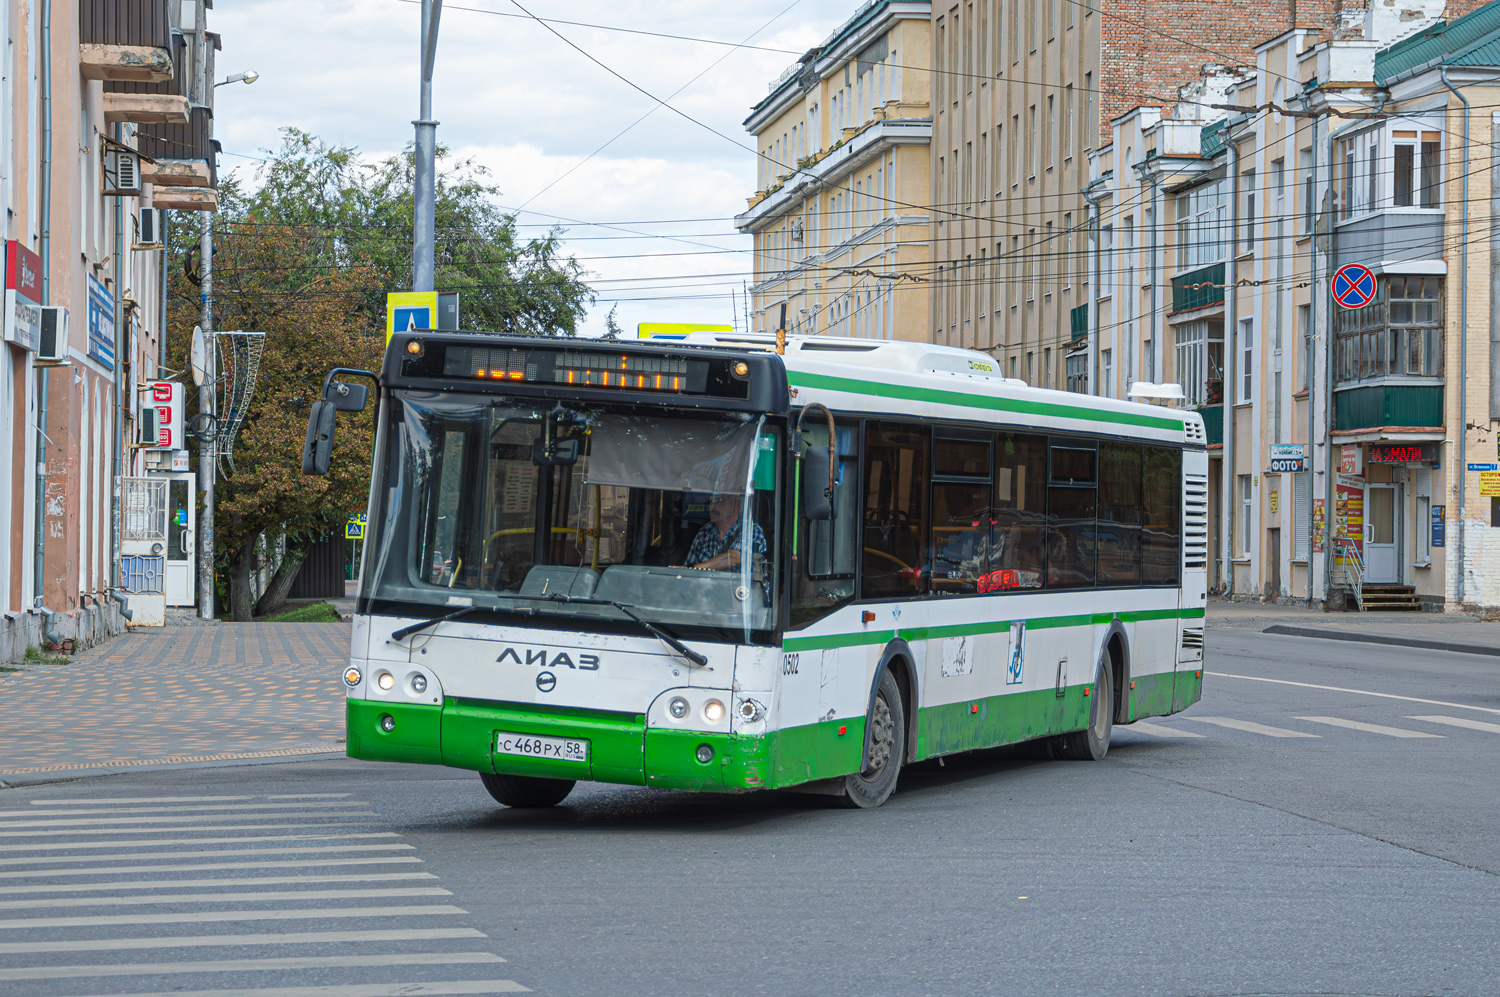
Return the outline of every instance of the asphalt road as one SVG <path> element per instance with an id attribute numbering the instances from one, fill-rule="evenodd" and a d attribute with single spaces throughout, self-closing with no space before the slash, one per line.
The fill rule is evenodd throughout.
<path id="1" fill-rule="evenodd" d="M 1012 751 L 985 752 L 909 769 L 886 807 L 859 813 L 787 793 L 728 798 L 582 785 L 561 809 L 539 813 L 499 809 L 471 774 L 328 759 L 250 766 L 181 768 L 0 791 L 0 994 L 46 997 L 115 994 L 317 997 L 494 993 L 525 988 L 544 994 L 1494 994 L 1500 991 L 1500 659 L 1210 628 L 1206 700 L 1179 717 L 1119 730 L 1103 763 L 1031 761 Z"/>

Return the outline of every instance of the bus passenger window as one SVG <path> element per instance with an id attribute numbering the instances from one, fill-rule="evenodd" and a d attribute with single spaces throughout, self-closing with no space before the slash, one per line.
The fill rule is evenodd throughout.
<path id="1" fill-rule="evenodd" d="M 896 598 L 924 594 L 927 589 L 927 541 L 929 534 L 929 517 L 926 500 L 930 438 L 927 428 L 916 424 L 872 423 L 867 425 L 863 471 L 865 498 L 863 534 L 863 578 L 861 594 L 864 599 Z"/>
<path id="2" fill-rule="evenodd" d="M 1100 445 L 1099 454 L 1099 481 L 1097 537 L 1097 582 L 1100 586 L 1135 585 L 1141 581 L 1141 546 L 1143 447 L 1137 444 L 1107 442 Z"/>
<path id="3" fill-rule="evenodd" d="M 957 439 L 937 438 L 934 443 L 933 521 L 931 588 L 935 594 L 966 594 L 980 591 L 980 580 L 985 575 L 989 551 L 991 504 L 991 437 L 980 439 Z"/>
<path id="4" fill-rule="evenodd" d="M 1179 585 L 1181 558 L 1182 454 L 1180 450 L 1164 447 L 1146 447 L 1145 451 L 1142 538 L 1142 583 L 1149 585 Z"/>
<path id="5" fill-rule="evenodd" d="M 835 519 L 813 522 L 802 518 L 798 535 L 798 564 L 793 575 L 790 617 L 792 627 L 805 626 L 853 599 L 859 534 L 857 426 L 836 426 L 837 456 L 834 498 Z M 827 446 L 826 423 L 804 426 L 804 439 L 809 446 Z M 826 481 L 820 485 L 803 478 L 801 488 L 826 487 Z"/>
<path id="6" fill-rule="evenodd" d="M 1097 525 L 1096 520 L 1096 452 L 1093 443 L 1071 442 L 1065 445 L 1053 445 L 1050 450 L 1047 501 L 1047 534 L 1048 564 L 1045 587 L 1062 589 L 1094 586 L 1096 578 Z"/>
<path id="7" fill-rule="evenodd" d="M 1045 518 L 1047 445 L 1044 438 L 1002 433 L 996 441 L 994 455 L 994 476 L 989 553 L 985 573 L 979 581 L 978 591 L 983 593 L 1041 588 L 1046 568 Z"/>

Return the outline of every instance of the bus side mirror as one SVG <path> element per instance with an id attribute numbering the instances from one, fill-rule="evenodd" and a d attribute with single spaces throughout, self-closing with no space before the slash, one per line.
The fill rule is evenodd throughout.
<path id="1" fill-rule="evenodd" d="M 832 448 L 812 446 L 806 449 L 802 458 L 802 511 L 804 518 L 810 521 L 832 521 L 835 517 L 832 495 L 828 485 L 832 460 Z"/>
<path id="2" fill-rule="evenodd" d="M 337 411 L 358 412 L 365 410 L 369 389 L 366 385 L 333 380 L 325 388 L 323 395 L 325 399 L 333 403 Z"/>
<path id="3" fill-rule="evenodd" d="M 336 414 L 338 409 L 337 402 L 319 399 L 312 404 L 303 454 L 303 474 L 325 476 L 329 470 L 333 446 Z"/>

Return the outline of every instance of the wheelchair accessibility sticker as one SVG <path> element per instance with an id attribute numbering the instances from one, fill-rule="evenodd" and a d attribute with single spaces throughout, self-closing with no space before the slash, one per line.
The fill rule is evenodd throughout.
<path id="1" fill-rule="evenodd" d="M 1025 628 L 1025 621 L 1012 622 L 1010 629 L 1010 653 L 1006 681 L 1006 685 L 1014 685 L 1023 683 L 1023 668 L 1024 656 L 1023 652 Z"/>

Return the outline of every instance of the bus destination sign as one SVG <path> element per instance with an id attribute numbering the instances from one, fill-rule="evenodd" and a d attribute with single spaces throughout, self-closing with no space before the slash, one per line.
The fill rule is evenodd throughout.
<path id="1" fill-rule="evenodd" d="M 1368 462 L 1378 464 L 1399 464 L 1432 462 L 1438 459 L 1438 444 L 1434 442 L 1406 444 L 1371 444 L 1368 448 Z"/>

